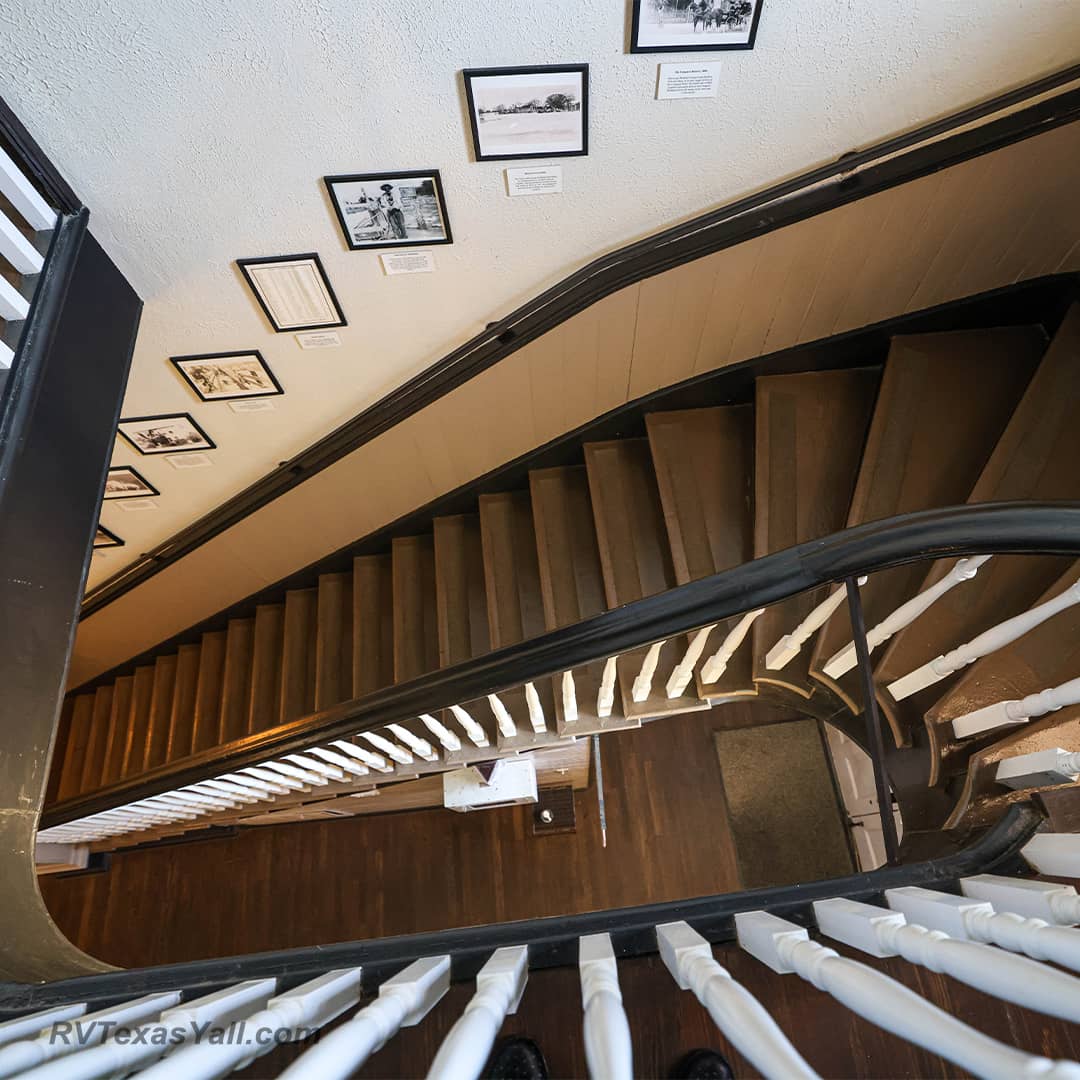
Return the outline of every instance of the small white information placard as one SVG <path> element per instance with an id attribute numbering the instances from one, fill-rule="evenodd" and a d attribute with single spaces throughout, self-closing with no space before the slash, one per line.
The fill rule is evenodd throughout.
<path id="1" fill-rule="evenodd" d="M 718 91 L 720 66 L 720 62 L 700 62 L 696 63 L 660 63 L 657 98 L 662 99 L 713 98 L 717 97 Z"/>
<path id="2" fill-rule="evenodd" d="M 272 400 L 260 398 L 254 398 L 246 400 L 242 399 L 228 402 L 229 408 L 236 413 L 249 413 L 256 412 L 273 411 L 276 407 Z"/>
<path id="3" fill-rule="evenodd" d="M 563 175 L 561 166 L 507 168 L 506 173 L 508 193 L 511 197 L 563 193 Z"/>
<path id="4" fill-rule="evenodd" d="M 297 333 L 293 336 L 302 349 L 313 349 L 339 347 L 341 343 L 340 335 L 336 331 L 317 330 Z"/>
<path id="5" fill-rule="evenodd" d="M 381 257 L 384 272 L 388 275 L 434 272 L 436 268 L 433 252 L 425 250 L 418 251 L 407 251 L 384 253 Z"/>

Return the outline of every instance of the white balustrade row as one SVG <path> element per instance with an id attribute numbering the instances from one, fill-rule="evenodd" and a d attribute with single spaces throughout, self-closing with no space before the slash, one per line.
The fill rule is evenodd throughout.
<path id="1" fill-rule="evenodd" d="M 983 632 L 969 642 L 933 660 L 890 684 L 888 690 L 895 700 L 900 701 L 930 686 L 982 658 L 1008 645 L 1055 615 L 1080 602 L 1080 580 L 1050 600 L 1013 617 Z"/>
<path id="2" fill-rule="evenodd" d="M 1020 725 L 1051 712 L 1080 703 L 1080 677 L 1053 688 L 1048 688 L 1020 699 L 997 702 L 955 718 L 952 723 L 954 734 L 959 738 L 966 738 L 1004 727 Z"/>
<path id="3" fill-rule="evenodd" d="M 765 665 L 768 670 L 781 670 L 795 658 L 809 639 L 829 620 L 846 598 L 846 585 L 840 585 L 827 598 L 816 606 L 791 633 L 782 637 L 767 653 Z M 860 587 L 866 584 L 868 577 L 862 576 L 857 579 L 857 583 Z"/>
<path id="4" fill-rule="evenodd" d="M 992 557 L 987 555 L 960 559 L 944 577 L 898 608 L 867 633 L 867 645 L 871 652 L 914 621 L 946 593 L 956 586 L 975 577 L 979 568 Z M 838 679 L 855 667 L 857 661 L 854 642 L 851 642 L 827 661 L 823 670 L 831 679 Z"/>

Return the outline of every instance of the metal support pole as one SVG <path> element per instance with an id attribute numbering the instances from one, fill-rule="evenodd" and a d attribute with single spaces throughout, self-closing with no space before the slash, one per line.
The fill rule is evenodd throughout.
<path id="1" fill-rule="evenodd" d="M 885 753 L 880 716 L 877 703 L 860 593 L 856 578 L 850 577 L 845 580 L 854 643 L 864 698 L 864 715 L 867 731 L 867 743 L 873 766 L 878 805 L 888 866 L 899 864 L 898 843 L 890 789 L 884 766 Z"/>
<path id="2" fill-rule="evenodd" d="M 599 738 L 598 734 L 593 734 L 592 741 L 600 824 L 602 840 L 602 847 L 606 848 L 607 830 L 605 800 Z"/>

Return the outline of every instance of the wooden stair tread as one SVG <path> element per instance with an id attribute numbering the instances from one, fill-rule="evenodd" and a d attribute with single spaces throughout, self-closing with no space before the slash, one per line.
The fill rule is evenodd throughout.
<path id="1" fill-rule="evenodd" d="M 760 557 L 838 531 L 845 525 L 878 382 L 878 373 L 870 368 L 763 377 L 756 380 L 755 494 L 754 555 Z M 814 688 L 808 677 L 810 653 L 806 648 L 780 671 L 769 671 L 765 665 L 766 654 L 783 635 L 790 633 L 829 591 L 827 587 L 806 592 L 768 608 L 753 626 L 754 680 L 782 686 L 808 699 Z"/>
<path id="2" fill-rule="evenodd" d="M 110 712 L 109 728 L 106 745 L 101 786 L 106 787 L 120 779 L 122 775 L 134 681 L 133 676 L 121 676 L 116 679 L 113 685 L 113 694 Z"/>
<path id="3" fill-rule="evenodd" d="M 357 698 L 393 684 L 393 585 L 392 558 L 388 555 L 356 557 L 353 562 L 353 697 Z"/>
<path id="4" fill-rule="evenodd" d="M 433 538 L 429 536 L 394 538 L 392 545 L 394 669 L 395 682 L 404 682 L 439 668 L 438 637 Z"/>
<path id="5" fill-rule="evenodd" d="M 752 479 L 754 446 L 754 412 L 752 406 L 729 406 L 649 414 L 645 417 L 677 583 L 684 584 L 728 569 L 753 559 Z M 708 645 L 695 672 L 698 696 L 713 702 L 755 696 L 749 640 L 735 653 L 721 678 L 708 686 L 700 681 L 700 667 L 738 622 L 738 616 L 724 621 L 710 635 Z"/>
<path id="6" fill-rule="evenodd" d="M 967 499 L 1030 380 L 1046 345 L 1041 328 L 1020 327 L 901 336 L 892 340 L 846 524 L 848 528 L 895 515 L 962 503 Z M 860 591 L 867 627 L 871 628 L 917 592 L 926 568 L 917 563 L 876 573 Z M 810 673 L 840 694 L 850 707 L 861 709 L 857 670 L 836 682 L 822 672 L 827 661 L 853 639 L 845 603 L 819 632 L 811 657 Z"/>
<path id="7" fill-rule="evenodd" d="M 439 663 L 442 668 L 466 661 L 491 650 L 480 518 L 476 513 L 435 518 L 434 523 L 434 549 L 439 655 Z"/>
<path id="8" fill-rule="evenodd" d="M 125 779 L 139 774 L 143 768 L 149 726 L 154 677 L 154 665 L 144 665 L 135 669 L 122 774 Z"/>
<path id="9" fill-rule="evenodd" d="M 222 745 L 244 737 L 247 733 L 250 704 L 252 664 L 254 640 L 254 617 L 229 620 L 226 633 L 225 656 L 222 683 L 222 700 L 218 744 Z"/>
<path id="10" fill-rule="evenodd" d="M 201 644 L 185 644 L 178 649 L 174 692 L 169 730 L 169 740 L 166 752 L 166 761 L 171 762 L 190 755 L 192 750 L 201 649 Z"/>
<path id="11" fill-rule="evenodd" d="M 79 788 L 84 793 L 96 790 L 101 787 L 104 770 L 105 756 L 112 710 L 113 686 L 107 685 L 98 688 L 95 692 L 83 767 Z"/>
<path id="12" fill-rule="evenodd" d="M 283 623 L 283 637 L 281 674 L 280 723 L 285 724 L 311 713 L 314 709 L 318 594 L 316 588 L 290 590 L 286 593 Z"/>
<path id="13" fill-rule="evenodd" d="M 216 745 L 219 733 L 226 636 L 225 631 L 210 631 L 203 634 L 200 643 L 200 653 L 192 736 L 192 753 L 197 753 Z"/>
<path id="14" fill-rule="evenodd" d="M 1073 305 L 1054 338 L 967 501 L 973 504 L 1017 499 L 1040 500 L 1077 499 L 1080 495 L 1080 474 L 1074 465 L 1080 458 L 1080 426 L 1075 420 L 1080 404 L 1080 381 L 1075 374 L 1080 352 L 1080 305 Z M 981 567 L 976 578 L 947 592 L 928 614 L 894 637 L 874 668 L 882 705 L 898 739 L 906 739 L 924 711 L 941 696 L 941 684 L 898 704 L 893 701 L 883 687 L 1003 620 L 1028 608 L 1066 571 L 1071 560 L 1041 556 L 996 556 Z M 941 560 L 933 565 L 918 588 L 924 589 L 948 573 L 955 560 Z"/>
<path id="15" fill-rule="evenodd" d="M 352 645 L 353 589 L 351 575 L 347 573 L 321 574 L 318 583 L 315 689 L 315 710 L 321 710 L 352 698 Z"/>
<path id="16" fill-rule="evenodd" d="M 281 708 L 282 674 L 282 660 L 284 649 L 285 604 L 264 604 L 257 607 L 255 612 L 252 651 L 251 687 L 246 731 L 252 735 L 278 725 Z"/>
<path id="17" fill-rule="evenodd" d="M 169 741 L 175 688 L 175 679 L 178 659 L 176 654 L 157 657 L 154 666 L 154 683 L 151 698 L 149 727 L 142 767 L 144 771 L 165 763 Z"/>
<path id="18" fill-rule="evenodd" d="M 677 584 L 664 521 L 664 515 L 648 438 L 586 443 L 584 452 L 608 608 L 617 607 L 672 588 Z M 683 655 L 684 643 L 682 637 L 664 643 L 648 700 L 641 702 L 632 701 L 632 687 L 648 650 L 642 649 L 620 655 L 617 665 L 624 715 L 629 719 L 640 719 L 710 707 L 689 689 L 677 699 L 667 699 L 664 689 L 668 676 Z"/>
<path id="19" fill-rule="evenodd" d="M 75 696 L 69 723 L 66 743 L 57 794 L 58 801 L 77 797 L 81 792 L 81 785 L 87 745 L 89 738 L 94 706 L 95 695 L 91 692 Z"/>

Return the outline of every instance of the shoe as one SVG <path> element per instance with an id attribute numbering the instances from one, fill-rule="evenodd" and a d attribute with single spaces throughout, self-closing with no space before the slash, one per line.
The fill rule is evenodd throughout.
<path id="1" fill-rule="evenodd" d="M 539 1047 L 533 1040 L 523 1037 L 509 1037 L 501 1040 L 495 1045 L 483 1075 L 484 1080 L 547 1080 L 549 1074 L 544 1057 Z"/>
<path id="2" fill-rule="evenodd" d="M 733 1080 L 734 1074 L 728 1061 L 717 1051 L 705 1047 L 691 1051 L 681 1059 L 669 1075 L 672 1080 Z"/>

